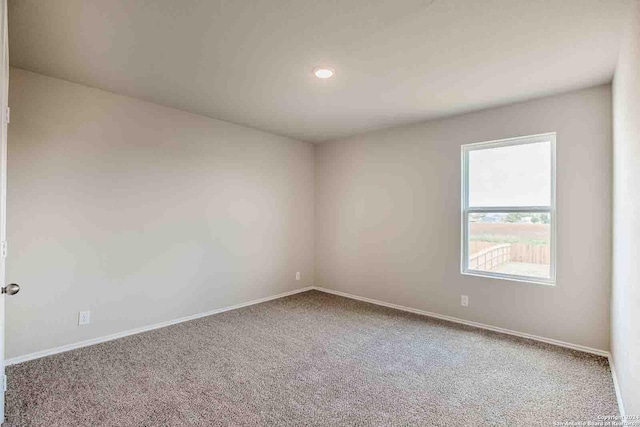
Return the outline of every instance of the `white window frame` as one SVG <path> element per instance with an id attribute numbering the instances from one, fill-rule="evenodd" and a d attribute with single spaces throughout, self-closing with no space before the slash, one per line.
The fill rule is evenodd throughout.
<path id="1" fill-rule="evenodd" d="M 462 192 L 462 208 L 461 273 L 465 275 L 477 276 L 501 279 L 522 282 L 549 285 L 555 285 L 556 281 L 556 133 L 541 134 L 468 144 L 462 145 Z M 468 269 L 469 215 L 473 213 L 496 213 L 524 212 L 545 213 L 550 214 L 550 278 L 542 278 L 509 274 L 487 271 Z M 530 144 L 541 142 L 550 142 L 551 173 L 550 206 L 502 207 L 469 207 L 469 153 L 473 151 L 500 147 Z"/>

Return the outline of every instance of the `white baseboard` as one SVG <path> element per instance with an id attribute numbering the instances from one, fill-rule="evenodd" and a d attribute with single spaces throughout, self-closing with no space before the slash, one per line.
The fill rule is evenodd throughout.
<path id="1" fill-rule="evenodd" d="M 583 352 L 594 354 L 600 356 L 609 357 L 610 353 L 608 351 L 548 338 L 507 329 L 477 322 L 462 319 L 450 316 L 385 302 L 325 288 L 314 286 L 312 288 L 319 291 L 369 303 L 425 316 L 439 319 L 501 333 L 520 337 L 542 342 Z"/>
<path id="2" fill-rule="evenodd" d="M 44 357 L 84 347 L 89 346 L 148 331 L 161 328 L 180 323 L 232 310 L 273 300 L 308 291 L 313 289 L 312 286 L 303 288 L 234 305 L 180 318 L 121 332 L 105 336 L 66 345 L 46 350 L 44 350 L 5 360 L 5 366 L 13 365 L 27 361 Z"/>
<path id="3" fill-rule="evenodd" d="M 621 391 L 619 385 L 618 378 L 613 359 L 611 353 L 608 358 L 613 380 L 616 397 L 619 409 L 620 415 L 623 419 L 626 415 L 622 398 Z"/>

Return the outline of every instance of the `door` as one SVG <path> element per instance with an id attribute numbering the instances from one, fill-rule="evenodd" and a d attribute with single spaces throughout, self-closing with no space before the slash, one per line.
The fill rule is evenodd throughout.
<path id="1" fill-rule="evenodd" d="M 6 238 L 6 167 L 7 155 L 8 87 L 8 41 L 7 18 L 7 0 L 0 0 L 0 21 L 1 25 L 0 32 L 0 44 L 1 48 L 0 57 L 0 113 L 1 117 L 0 142 L 0 259 L 0 282 L 4 286 L 5 276 Z M 18 288 L 14 289 L 13 287 L 2 287 L 2 297 L 0 297 L 0 365 L 2 372 L 0 372 L 0 422 L 4 422 L 4 392 L 6 389 L 6 378 L 4 374 L 4 306 L 5 293 L 8 289 L 12 295 Z"/>

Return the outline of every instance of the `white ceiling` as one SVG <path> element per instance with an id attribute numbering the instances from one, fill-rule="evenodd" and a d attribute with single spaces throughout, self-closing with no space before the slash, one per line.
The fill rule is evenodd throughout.
<path id="1" fill-rule="evenodd" d="M 620 36 L 631 0 L 202 0 L 9 0 L 10 61 L 13 66 L 173 107 L 315 143 L 369 130 L 428 119 L 608 82 L 612 79 Z M 324 81 L 313 77 L 311 69 L 324 64 L 337 70 L 334 78 Z"/>

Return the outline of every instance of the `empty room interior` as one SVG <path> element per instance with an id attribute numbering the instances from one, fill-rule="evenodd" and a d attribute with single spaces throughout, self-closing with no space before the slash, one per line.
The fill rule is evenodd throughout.
<path id="1" fill-rule="evenodd" d="M 0 416 L 4 426 L 594 426 L 640 426 L 640 0 L 269 0 L 140 0 L 1 0 L 0 165 Z"/>

